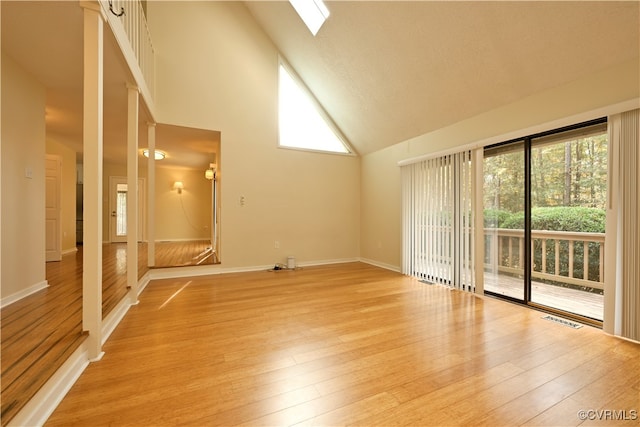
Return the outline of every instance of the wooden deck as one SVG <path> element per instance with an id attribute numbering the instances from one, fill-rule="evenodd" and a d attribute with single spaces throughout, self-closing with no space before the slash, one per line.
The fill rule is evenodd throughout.
<path id="1" fill-rule="evenodd" d="M 604 297 L 599 294 L 532 281 L 532 302 L 549 307 L 591 318 L 602 321 L 603 317 Z M 484 286 L 486 291 L 491 291 L 497 294 L 504 295 L 518 299 L 523 299 L 523 279 L 519 279 L 515 277 L 503 274 L 498 275 L 486 273 L 484 278 L 485 282 Z"/>
<path id="2" fill-rule="evenodd" d="M 412 278 L 360 263 L 355 263 L 277 272 L 258 272 L 153 281 L 105 345 L 103 361 L 90 365 L 46 424 L 50 426 L 129 425 L 147 426 L 178 425 L 258 425 L 467 426 L 545 426 L 594 425 L 579 418 L 579 410 L 603 410 L 627 411 L 628 420 L 602 420 L 595 425 L 638 425 L 631 411 L 640 409 L 640 346 L 608 335 L 593 327 L 574 329 L 541 319 L 538 311 L 497 300 L 423 284 Z"/>

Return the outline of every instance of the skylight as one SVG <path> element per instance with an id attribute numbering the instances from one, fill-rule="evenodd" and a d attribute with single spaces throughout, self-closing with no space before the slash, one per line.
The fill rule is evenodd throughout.
<path id="1" fill-rule="evenodd" d="M 288 0 L 314 36 L 315 36 L 325 21 L 329 16 L 329 11 L 322 0 Z"/>
<path id="2" fill-rule="evenodd" d="M 295 79 L 292 73 L 281 63 L 279 69 L 279 145 L 282 147 L 350 154 L 350 150 L 344 139 L 328 118 L 307 92 Z"/>

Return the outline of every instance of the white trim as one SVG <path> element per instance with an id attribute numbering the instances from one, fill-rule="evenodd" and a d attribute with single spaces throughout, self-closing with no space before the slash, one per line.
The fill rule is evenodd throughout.
<path id="1" fill-rule="evenodd" d="M 61 255 L 64 256 L 72 254 L 79 252 L 78 251 L 77 247 L 74 247 L 74 248 L 63 250 Z"/>
<path id="2" fill-rule="evenodd" d="M 401 273 L 401 267 L 369 259 L 360 257 L 358 261 L 371 265 L 389 270 L 394 272 Z"/>
<path id="3" fill-rule="evenodd" d="M 211 235 L 207 235 L 200 238 L 192 238 L 170 239 L 156 239 L 155 243 L 157 244 L 159 243 L 186 242 L 208 241 L 212 240 L 211 239 Z"/>
<path id="4" fill-rule="evenodd" d="M 321 260 L 313 261 L 298 263 L 296 266 L 301 267 L 322 266 L 323 265 L 339 264 L 355 262 L 359 262 L 361 260 L 357 257 L 355 258 L 333 259 Z"/>
<path id="5" fill-rule="evenodd" d="M 0 300 L 0 308 L 3 308 L 12 304 L 32 294 L 49 287 L 48 281 L 44 280 L 29 287 L 8 296 Z"/>
<path id="6" fill-rule="evenodd" d="M 116 328 L 124 317 L 128 311 L 131 305 L 129 298 L 125 298 L 127 297 L 121 299 L 119 303 L 114 308 L 103 320 L 102 325 L 102 344 L 103 346 L 111 334 Z"/>
<path id="7" fill-rule="evenodd" d="M 8 426 L 40 426 L 44 424 L 60 403 L 88 365 L 89 365 L 88 352 L 85 341 L 64 363 L 40 389 L 32 399 L 28 401 L 24 407 L 18 413 L 8 424 Z"/>
<path id="8" fill-rule="evenodd" d="M 150 278 L 150 274 L 148 270 L 138 282 L 138 296 L 140 296 L 140 295 L 149 283 L 151 279 Z"/>
<path id="9" fill-rule="evenodd" d="M 401 167 L 411 164 L 463 151 L 486 147 L 490 145 L 512 140 L 579 123 L 635 109 L 640 107 L 640 98 L 636 98 L 589 111 L 558 119 L 510 132 L 494 136 L 475 142 L 458 146 L 432 153 L 430 153 L 407 159 L 398 161 L 397 165 Z"/>
<path id="10" fill-rule="evenodd" d="M 223 274 L 230 273 L 237 273 L 261 271 L 265 271 L 273 268 L 274 264 L 242 267 L 233 267 L 225 268 L 220 264 L 215 265 L 188 266 L 184 267 L 153 268 L 148 271 L 148 281 L 152 280 L 178 278 L 192 277 Z M 296 265 L 299 267 L 305 267 L 346 263 L 355 262 L 359 262 L 361 258 L 354 258 L 332 259 L 303 262 Z"/>

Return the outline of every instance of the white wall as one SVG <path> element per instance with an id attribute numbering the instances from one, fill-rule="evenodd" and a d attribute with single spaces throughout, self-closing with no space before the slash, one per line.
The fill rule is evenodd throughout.
<path id="1" fill-rule="evenodd" d="M 148 4 L 148 19 L 157 55 L 156 105 L 158 122 L 221 131 L 221 258 L 223 267 L 267 265 L 283 261 L 291 254 L 300 262 L 351 259 L 359 256 L 360 226 L 360 158 L 277 149 L 277 86 L 278 52 L 254 21 L 244 5 L 238 2 L 153 2 Z M 280 249 L 275 248 L 275 241 L 279 241 Z M 240 204 L 241 195 L 246 203 Z"/>
<path id="2" fill-rule="evenodd" d="M 2 128 L 1 132 L 2 168 L 2 207 L 1 224 L 2 230 L 1 291 L 0 295 L 3 300 L 12 295 L 18 294 L 45 281 L 45 114 L 45 89 L 3 52 L 1 65 L 2 83 Z M 31 178 L 26 177 L 26 170 L 33 172 Z"/>
<path id="3" fill-rule="evenodd" d="M 629 100 L 640 96 L 640 68 L 638 59 L 593 73 L 582 79 L 523 99 L 511 104 L 395 145 L 362 157 L 362 192 L 361 257 L 400 268 L 401 262 L 401 186 L 399 161 L 472 143 L 508 133 L 514 133 L 524 137 L 527 133 L 517 134 L 528 128 L 548 123 Z"/>

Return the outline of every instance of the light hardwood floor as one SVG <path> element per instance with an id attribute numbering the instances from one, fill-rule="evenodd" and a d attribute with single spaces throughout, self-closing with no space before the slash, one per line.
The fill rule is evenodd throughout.
<path id="1" fill-rule="evenodd" d="M 78 252 L 64 256 L 60 262 L 46 263 L 46 277 L 49 287 L 12 304 L 0 310 L 1 324 L 1 335 L 0 358 L 2 362 L 1 377 L 1 404 L 0 421 L 3 426 L 7 424 L 73 352 L 79 347 L 86 336 L 82 331 L 82 246 L 78 246 Z M 127 256 L 126 243 L 103 244 L 102 283 L 102 310 L 103 318 L 107 316 L 127 294 L 126 260 Z M 195 265 L 204 257 L 194 258 L 209 246 L 207 241 L 162 243 L 157 245 L 155 257 L 166 266 Z M 142 278 L 147 271 L 147 243 L 138 243 L 138 277 Z M 204 262 L 213 262 L 213 257 L 207 257 Z"/>
<path id="2" fill-rule="evenodd" d="M 91 364 L 48 421 L 47 426 L 92 425 L 375 425 L 638 425 L 638 420 L 581 421 L 578 410 L 622 411 L 630 419 L 640 407 L 640 345 L 605 335 L 602 331 L 588 326 L 576 330 L 542 319 L 541 312 L 497 300 L 479 297 L 420 282 L 405 276 L 360 263 L 352 263 L 291 271 L 247 273 L 152 281 L 104 347 L 106 353 L 101 362 Z"/>

